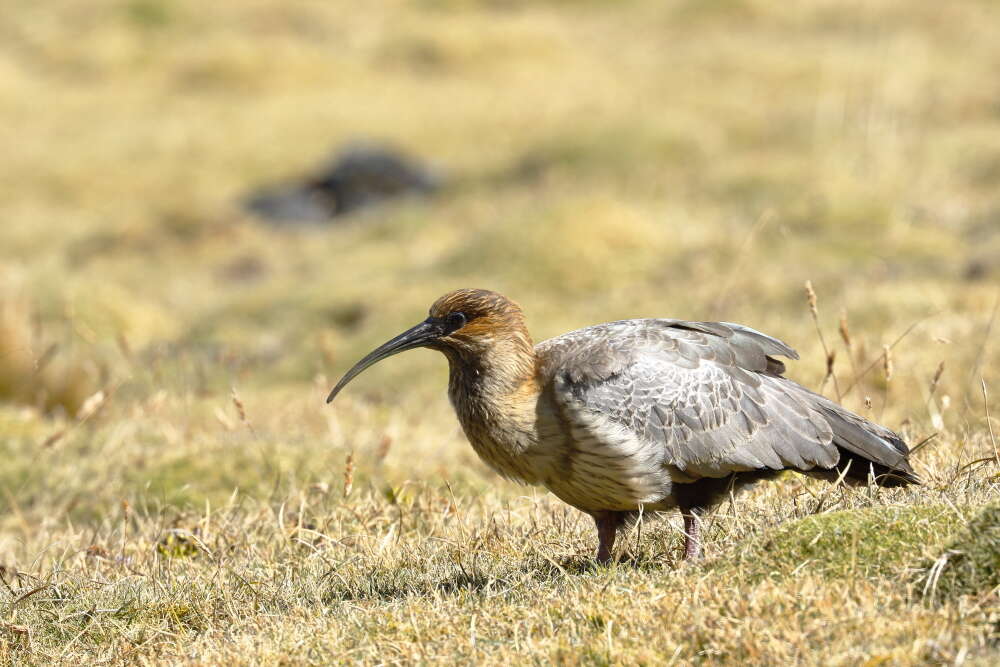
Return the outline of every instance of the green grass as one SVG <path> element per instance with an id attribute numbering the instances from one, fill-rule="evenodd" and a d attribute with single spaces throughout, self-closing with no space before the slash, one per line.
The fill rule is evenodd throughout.
<path id="1" fill-rule="evenodd" d="M 997 593 L 1000 588 L 1000 504 L 994 502 L 981 509 L 945 547 L 931 565 L 926 567 L 920 572 L 925 594 L 933 598 L 955 599 L 961 596 L 981 596 L 986 598 Z"/>
<path id="2" fill-rule="evenodd" d="M 779 580 L 801 575 L 814 575 L 835 581 L 843 581 L 858 576 L 871 579 L 891 578 L 914 566 L 929 547 L 941 539 L 942 534 L 947 533 L 958 517 L 952 508 L 939 505 L 873 506 L 857 510 L 845 510 L 821 514 L 786 523 L 770 533 L 760 537 L 736 556 L 743 575 L 753 581 L 768 578 Z"/>
<path id="3" fill-rule="evenodd" d="M 994 664 L 997 660 L 995 533 L 1000 364 L 995 313 L 1000 268 L 1000 116 L 998 8 L 989 2 L 782 3 L 769 0 L 589 2 L 383 1 L 359 11 L 341 2 L 54 1 L 0 5 L 0 487 L 0 658 L 7 664 L 543 663 L 588 664 Z M 832 397 L 856 382 L 843 404 L 918 441 L 937 434 L 913 459 L 926 485 L 902 490 L 843 489 L 788 475 L 723 505 L 711 518 L 704 564 L 682 564 L 678 519 L 647 521 L 623 538 L 619 563 L 596 569 L 592 522 L 539 490 L 516 487 L 489 474 L 465 442 L 445 398 L 446 364 L 429 352 L 409 352 L 367 372 L 331 407 L 322 402 L 338 375 L 374 346 L 420 319 L 440 292 L 467 286 L 494 288 L 521 302 L 536 340 L 593 323 L 638 315 L 738 321 L 778 336 L 800 350 L 789 376 Z M 235 203 L 252 188 L 307 172 L 337 145 L 358 137 L 386 140 L 441 168 L 450 184 L 438 197 L 383 206 L 326 228 L 274 229 L 247 217 Z M 819 322 L 838 380 L 823 382 L 827 358 L 802 292 L 807 279 L 818 291 Z M 879 357 L 893 343 L 890 378 Z"/>

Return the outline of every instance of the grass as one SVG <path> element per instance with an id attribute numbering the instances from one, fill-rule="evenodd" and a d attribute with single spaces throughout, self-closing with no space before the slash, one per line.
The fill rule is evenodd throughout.
<path id="1" fill-rule="evenodd" d="M 369 3 L 365 11 L 305 0 L 227 4 L 54 0 L 0 11 L 0 357 L 0 656 L 8 664 L 439 662 L 518 663 L 993 664 L 1000 642 L 992 533 L 1000 482 L 996 450 L 1000 356 L 998 331 L 1000 110 L 996 6 L 976 1 L 938 5 L 879 0 L 858 6 L 752 0 L 603 3 L 442 1 Z M 913 458 L 925 486 L 901 490 L 844 489 L 789 475 L 725 503 L 711 518 L 705 563 L 681 564 L 678 518 L 644 523 L 624 539 L 620 562 L 603 569 L 590 564 L 596 540 L 589 520 L 538 490 L 515 487 L 489 474 L 464 441 L 444 396 L 445 364 L 430 353 L 408 353 L 370 370 L 331 408 L 321 402 L 338 376 L 363 353 L 420 318 L 436 295 L 461 285 L 495 288 L 522 302 L 537 340 L 592 323 L 639 315 L 737 321 L 779 336 L 803 354 L 788 374 L 919 442 L 933 436 Z M 451 185 L 436 199 L 401 201 L 319 229 L 274 229 L 248 218 L 235 204 L 249 189 L 306 172 L 337 145 L 358 137 L 385 139 L 441 168 Z M 815 324 L 802 287 L 808 279 L 818 298 Z M 829 350 L 837 382 L 826 379 Z"/>
<path id="2" fill-rule="evenodd" d="M 954 599 L 964 595 L 990 597 L 1000 586 L 1000 516 L 1000 505 L 994 502 L 981 509 L 978 514 L 970 519 L 965 527 L 941 553 L 931 566 L 924 568 L 921 572 L 924 585 L 924 593 L 933 598 L 937 596 Z"/>
<path id="3" fill-rule="evenodd" d="M 764 535 L 736 555 L 746 577 L 752 580 L 767 578 L 781 580 L 802 574 L 813 574 L 836 582 L 856 578 L 884 579 L 893 577 L 914 564 L 914 556 L 931 547 L 961 516 L 948 506 L 914 505 L 875 507 L 822 513 L 786 523 L 771 533 Z"/>

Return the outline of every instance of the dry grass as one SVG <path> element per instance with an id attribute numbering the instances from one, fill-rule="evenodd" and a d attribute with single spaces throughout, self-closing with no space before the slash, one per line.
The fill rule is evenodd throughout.
<path id="1" fill-rule="evenodd" d="M 969 540 L 963 526 L 990 535 L 985 506 L 1000 496 L 996 442 L 999 392 L 1000 152 L 999 11 L 992 3 L 782 3 L 759 0 L 602 3 L 430 1 L 369 3 L 365 12 L 330 2 L 58 1 L 7 6 L 0 20 L 0 362 L 0 652 L 8 664 L 361 662 L 874 664 L 997 662 L 1000 606 L 987 573 L 996 552 Z M 426 352 L 403 355 L 370 371 L 331 409 L 321 403 L 332 378 L 370 347 L 415 321 L 437 294 L 460 285 L 498 288 L 523 303 L 537 339 L 598 321 L 654 315 L 743 322 L 789 341 L 804 355 L 789 374 L 924 444 L 914 458 L 926 486 L 898 491 L 842 490 L 789 475 L 722 506 L 712 520 L 707 563 L 680 566 L 677 521 L 645 522 L 610 569 L 590 567 L 595 538 L 589 520 L 541 493 L 491 477 L 463 441 L 444 397 L 445 363 Z M 436 199 L 380 208 L 325 229 L 275 230 L 244 218 L 232 203 L 250 187 L 306 170 L 337 143 L 358 136 L 387 138 L 450 172 L 453 187 Z M 923 595 L 929 567 L 964 547 L 977 576 L 942 570 L 934 595 Z M 817 297 L 814 321 L 802 289 L 808 279 Z"/>
<path id="2" fill-rule="evenodd" d="M 95 361 L 71 356 L 60 348 L 65 347 L 42 331 L 39 321 L 25 297 L 16 295 L 4 295 L 8 297 L 0 301 L 0 399 L 31 405 L 45 413 L 79 414 L 87 398 L 97 391 L 101 369 Z"/>

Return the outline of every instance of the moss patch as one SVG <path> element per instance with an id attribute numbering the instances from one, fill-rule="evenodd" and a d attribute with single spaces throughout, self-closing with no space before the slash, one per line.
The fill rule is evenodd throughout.
<path id="1" fill-rule="evenodd" d="M 954 517 L 954 511 L 942 505 L 868 508 L 810 516 L 784 525 L 771 533 L 761 536 L 735 560 L 745 577 L 754 579 L 783 578 L 791 574 L 812 574 L 830 578 L 892 576 L 922 556 L 927 548 Z"/>
<path id="2" fill-rule="evenodd" d="M 987 505 L 960 531 L 935 559 L 927 561 L 918 576 L 918 581 L 922 584 L 927 595 L 940 600 L 950 599 L 963 595 L 980 594 L 1000 587 L 1000 502 L 995 502 Z"/>

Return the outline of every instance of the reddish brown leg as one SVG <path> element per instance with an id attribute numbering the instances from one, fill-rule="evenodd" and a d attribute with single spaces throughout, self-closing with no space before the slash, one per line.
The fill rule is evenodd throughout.
<path id="1" fill-rule="evenodd" d="M 702 554 L 701 546 L 701 526 L 702 522 L 701 517 L 704 511 L 702 508 L 697 507 L 681 512 L 684 520 L 685 543 L 684 560 L 696 561 L 700 559 Z"/>
<path id="2" fill-rule="evenodd" d="M 597 561 L 602 564 L 606 564 L 610 562 L 612 558 L 612 552 L 616 537 L 617 529 L 621 522 L 621 516 L 618 512 L 604 512 L 593 514 L 598 533 L 599 543 L 597 554 Z"/>

